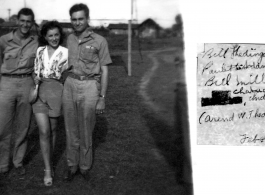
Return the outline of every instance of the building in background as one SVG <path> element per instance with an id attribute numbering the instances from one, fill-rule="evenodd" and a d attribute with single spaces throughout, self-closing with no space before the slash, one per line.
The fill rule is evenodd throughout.
<path id="1" fill-rule="evenodd" d="M 132 24 L 131 29 L 132 27 L 132 36 L 138 36 L 141 38 L 156 38 L 160 37 L 160 35 L 163 29 L 153 20 L 149 18 L 141 23 L 142 24 Z M 109 29 L 111 35 L 112 34 L 119 35 L 123 35 L 128 34 L 128 24 L 124 23 L 114 24 L 111 23 L 107 28 Z"/>
<path id="2" fill-rule="evenodd" d="M 110 25 L 106 28 L 108 28 L 110 32 L 110 34 L 120 35 L 124 35 L 128 34 L 128 24 L 124 23 L 120 23 L 118 24 L 108 24 Z M 138 36 L 138 24 L 132 24 L 131 29 L 132 27 L 132 36 Z"/>
<path id="3" fill-rule="evenodd" d="M 138 26 L 139 36 L 141 38 L 158 38 L 160 35 L 161 30 L 162 32 L 162 28 L 153 20 L 149 18 L 150 19 L 148 19 L 144 21 Z"/>
<path id="4" fill-rule="evenodd" d="M 63 28 L 63 32 L 68 34 L 73 32 L 75 30 L 72 28 L 72 24 L 69 22 L 60 22 L 61 27 Z"/>

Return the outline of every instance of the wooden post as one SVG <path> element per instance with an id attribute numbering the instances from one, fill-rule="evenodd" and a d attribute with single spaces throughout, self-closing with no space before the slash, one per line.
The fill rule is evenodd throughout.
<path id="1" fill-rule="evenodd" d="M 131 76 L 132 75 L 131 70 L 131 36 L 132 38 L 131 33 L 132 35 L 131 31 L 132 27 L 131 29 L 131 20 L 129 20 L 128 23 L 128 76 Z"/>
<path id="2" fill-rule="evenodd" d="M 131 62 L 131 51 L 132 45 L 131 47 L 132 41 L 132 27 L 133 11 L 133 0 L 131 0 L 131 18 L 128 22 L 128 76 L 131 76 L 132 75 L 131 71 L 132 73 Z"/>
<path id="3" fill-rule="evenodd" d="M 10 13 L 11 9 L 8 9 L 8 20 L 10 23 Z"/>

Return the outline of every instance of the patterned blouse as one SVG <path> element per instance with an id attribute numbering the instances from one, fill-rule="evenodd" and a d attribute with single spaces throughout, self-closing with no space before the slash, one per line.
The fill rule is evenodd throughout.
<path id="1" fill-rule="evenodd" d="M 37 76 L 38 74 L 38 70 L 40 65 L 40 77 L 47 78 L 51 78 L 59 80 L 61 78 L 62 72 L 68 69 L 68 49 L 64 47 L 60 46 L 59 46 L 53 54 L 49 60 L 48 50 L 47 46 L 42 46 L 44 47 L 39 47 L 37 50 L 34 66 L 34 71 Z"/>

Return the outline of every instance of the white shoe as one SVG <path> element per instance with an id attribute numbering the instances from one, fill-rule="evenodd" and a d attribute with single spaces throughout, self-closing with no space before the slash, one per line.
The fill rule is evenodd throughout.
<path id="1" fill-rule="evenodd" d="M 45 174 L 44 178 L 44 185 L 47 186 L 52 186 L 53 180 L 54 179 L 50 176 L 46 176 L 46 174 Z M 44 170 L 45 173 L 47 173 L 48 172 L 52 173 L 51 172 L 51 170 Z"/>

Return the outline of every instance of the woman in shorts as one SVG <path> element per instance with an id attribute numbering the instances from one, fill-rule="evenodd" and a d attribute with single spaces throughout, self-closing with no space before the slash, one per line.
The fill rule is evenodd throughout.
<path id="1" fill-rule="evenodd" d="M 37 101 L 32 105 L 34 113 L 39 130 L 40 145 L 44 162 L 45 167 L 44 172 L 44 184 L 47 186 L 51 186 L 53 182 L 53 176 L 52 155 L 54 148 L 56 136 L 56 130 L 58 119 L 61 114 L 61 110 L 62 104 L 61 100 L 63 88 L 63 85 L 60 81 L 63 73 L 68 67 L 68 49 L 62 46 L 61 45 L 63 41 L 63 33 L 62 29 L 57 21 L 49 21 L 42 26 L 39 39 L 40 44 L 45 46 L 40 46 L 37 50 L 35 62 L 34 72 L 36 75 L 34 79 L 35 84 L 39 84 L 39 92 Z"/>

